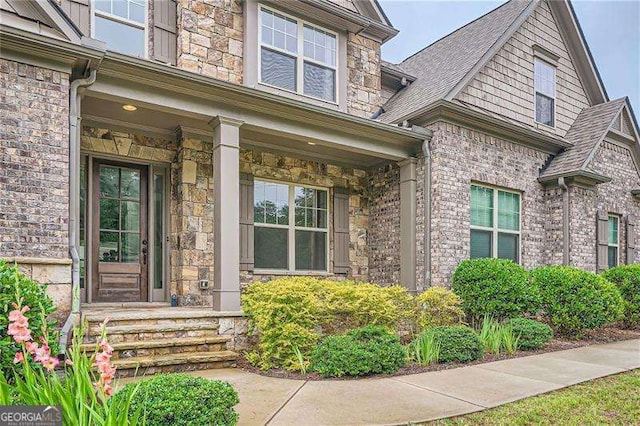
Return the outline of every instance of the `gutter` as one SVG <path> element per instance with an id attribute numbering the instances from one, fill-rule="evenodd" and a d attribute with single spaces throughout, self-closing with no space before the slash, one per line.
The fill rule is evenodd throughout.
<path id="1" fill-rule="evenodd" d="M 70 208 L 69 233 L 69 250 L 72 260 L 72 295 L 71 313 L 67 318 L 60 334 L 60 355 L 65 356 L 70 333 L 73 326 L 79 318 L 80 312 L 80 260 L 77 245 L 78 236 L 77 230 L 80 211 L 79 200 L 79 188 L 80 178 L 79 173 L 80 157 L 81 107 L 81 102 L 78 92 L 79 88 L 91 86 L 96 80 L 97 70 L 92 70 L 88 78 L 76 79 L 70 84 L 69 135 L 70 158 L 69 165 L 70 192 L 69 199 Z"/>
<path id="2" fill-rule="evenodd" d="M 424 235 L 424 244 L 424 281 L 423 288 L 431 287 L 431 219 L 431 212 L 432 208 L 431 201 L 431 162 L 432 158 L 430 146 L 430 138 L 424 140 L 422 144 L 422 150 L 424 157 L 425 166 L 424 177 L 424 222 L 425 226 Z"/>
<path id="3" fill-rule="evenodd" d="M 563 195 L 563 265 L 569 265 L 569 245 L 570 225 L 569 216 L 570 202 L 568 186 L 566 184 L 564 177 L 558 177 L 558 186 L 562 189 Z"/>

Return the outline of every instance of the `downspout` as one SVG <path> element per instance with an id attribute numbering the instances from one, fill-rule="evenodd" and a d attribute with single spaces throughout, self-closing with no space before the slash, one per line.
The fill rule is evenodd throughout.
<path id="1" fill-rule="evenodd" d="M 78 236 L 77 232 L 78 220 L 80 212 L 79 205 L 79 190 L 80 178 L 79 174 L 80 156 L 81 118 L 81 100 L 78 94 L 78 89 L 82 87 L 88 87 L 96 81 L 96 70 L 92 70 L 88 78 L 77 79 L 71 82 L 69 91 L 70 95 L 69 108 L 69 149 L 70 153 L 69 170 L 70 187 L 69 203 L 70 207 L 69 232 L 69 250 L 72 260 L 72 292 L 71 311 L 64 324 L 61 331 L 59 343 L 61 356 L 65 356 L 70 332 L 75 322 L 79 319 L 80 309 L 80 260 L 77 245 Z"/>
<path id="2" fill-rule="evenodd" d="M 431 158 L 430 139 L 425 139 L 422 144 L 422 150 L 424 157 L 425 166 L 424 177 L 424 221 L 425 225 L 424 236 L 424 267 L 425 269 L 424 284 L 425 289 L 431 286 L 431 208 Z"/>
<path id="3" fill-rule="evenodd" d="M 570 203 L 568 186 L 566 185 L 564 177 L 559 177 L 558 182 L 559 187 L 562 189 L 563 194 L 563 265 L 569 265 L 569 230 L 570 232 L 569 213 Z"/>

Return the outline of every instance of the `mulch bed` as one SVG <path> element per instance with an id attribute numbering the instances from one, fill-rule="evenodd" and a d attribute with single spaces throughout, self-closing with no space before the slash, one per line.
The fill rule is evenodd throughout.
<path id="1" fill-rule="evenodd" d="M 381 374 L 368 376 L 365 378 L 377 378 L 390 377 L 436 371 L 481 364 L 496 361 L 558 351 L 597 344 L 601 344 L 640 338 L 640 329 L 624 329 L 611 326 L 600 329 L 586 331 L 580 340 L 559 336 L 551 340 L 543 349 L 531 351 L 518 351 L 512 355 L 498 355 L 488 354 L 479 360 L 467 363 L 433 364 L 429 366 L 424 366 L 411 362 L 392 374 L 385 375 Z M 248 363 L 244 356 L 240 355 L 237 360 L 237 367 L 243 370 L 270 377 L 298 380 L 357 380 L 363 377 L 348 377 L 325 379 L 315 373 L 302 374 L 298 372 L 288 371 L 280 368 L 263 371 Z"/>

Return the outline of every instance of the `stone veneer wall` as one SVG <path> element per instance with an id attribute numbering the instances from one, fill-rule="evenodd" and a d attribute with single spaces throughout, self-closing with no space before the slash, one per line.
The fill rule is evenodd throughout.
<path id="1" fill-rule="evenodd" d="M 369 118 L 377 111 L 382 104 L 381 91 L 380 66 L 381 62 L 380 43 L 360 35 L 349 33 L 347 40 L 347 72 L 348 76 L 347 89 L 347 113 L 354 115 Z"/>
<path id="2" fill-rule="evenodd" d="M 497 186 L 522 192 L 521 201 L 521 249 L 522 265 L 529 269 L 544 264 L 545 225 L 547 218 L 543 187 L 537 182 L 540 169 L 548 158 L 547 154 L 512 142 L 445 122 L 437 122 L 428 127 L 433 131 L 432 146 L 432 193 L 433 197 L 432 212 L 432 285 L 450 285 L 451 276 L 459 263 L 469 258 L 470 242 L 470 186 L 472 182 Z"/>
<path id="3" fill-rule="evenodd" d="M 396 284 L 400 282 L 400 168 L 395 164 L 388 164 L 370 172 L 369 178 L 370 192 L 370 204 L 369 233 L 367 241 L 369 248 L 369 280 L 377 284 L 386 285 Z"/>
<path id="4" fill-rule="evenodd" d="M 263 178 L 272 179 L 284 182 L 304 184 L 329 188 L 338 187 L 350 189 L 351 193 L 349 202 L 350 238 L 350 248 L 349 252 L 352 270 L 347 277 L 361 281 L 366 281 L 369 275 L 369 262 L 367 248 L 367 232 L 369 220 L 369 206 L 366 192 L 367 182 L 366 171 L 357 169 L 346 168 L 333 165 L 288 157 L 262 151 L 241 149 L 240 160 L 240 173 L 251 173 L 256 179 Z M 330 272 L 332 269 L 333 257 L 333 193 L 329 191 L 329 240 L 330 244 L 329 257 Z M 265 281 L 275 278 L 274 276 L 253 274 L 247 271 L 241 271 L 241 282 L 244 287 L 254 281 Z M 329 272 L 328 276 L 334 276 Z"/>
<path id="5" fill-rule="evenodd" d="M 178 32 L 177 46 L 178 50 L 177 67 L 207 76 L 239 84 L 243 82 L 243 19 L 241 2 L 237 0 L 178 0 L 177 16 L 178 20 L 177 26 Z"/>
<path id="6" fill-rule="evenodd" d="M 47 291 L 54 299 L 59 308 L 61 318 L 69 311 L 71 302 L 71 263 L 68 250 L 69 188 L 69 149 L 68 145 L 69 125 L 69 74 L 7 60 L 0 60 L 0 258 L 18 261 L 23 272 L 35 280 L 48 285 Z"/>
<path id="7" fill-rule="evenodd" d="M 572 188 L 571 222 L 571 264 L 578 267 L 592 271 L 596 271 L 597 211 L 601 210 L 621 216 L 619 231 L 620 239 L 619 260 L 620 264 L 626 263 L 626 245 L 627 239 L 626 218 L 630 214 L 640 218 L 640 202 L 633 197 L 631 190 L 640 187 L 640 177 L 636 169 L 629 149 L 624 148 L 609 142 L 604 142 L 599 148 L 588 167 L 595 172 L 612 178 L 611 182 L 598 185 L 594 188 L 587 189 L 579 188 Z M 636 242 L 640 238 L 636 234 Z M 638 257 L 636 252 L 636 262 Z"/>

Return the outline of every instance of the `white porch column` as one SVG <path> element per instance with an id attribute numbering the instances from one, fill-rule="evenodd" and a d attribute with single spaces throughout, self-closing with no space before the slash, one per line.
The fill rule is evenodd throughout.
<path id="1" fill-rule="evenodd" d="M 416 292 L 416 225 L 417 203 L 416 185 L 417 177 L 416 168 L 417 158 L 409 158 L 399 163 L 400 169 L 400 247 L 401 251 L 400 256 L 400 278 L 401 284 L 412 292 Z"/>
<path id="2" fill-rule="evenodd" d="M 221 311 L 240 311 L 240 285 L 239 274 L 240 258 L 239 243 L 240 239 L 239 208 L 239 129 L 243 122 L 219 116 L 210 121 L 214 131 L 213 152 L 214 204 L 214 290 L 213 309 Z"/>

